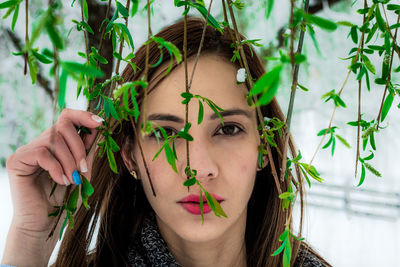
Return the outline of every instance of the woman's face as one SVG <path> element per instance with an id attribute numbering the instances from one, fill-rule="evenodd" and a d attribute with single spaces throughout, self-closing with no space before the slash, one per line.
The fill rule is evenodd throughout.
<path id="1" fill-rule="evenodd" d="M 236 85 L 237 67 L 227 60 L 212 54 L 207 54 L 200 57 L 195 73 L 190 92 L 207 98 L 223 109 L 223 127 L 218 116 L 204 103 L 204 118 L 201 124 L 197 123 L 199 106 L 197 98 L 189 102 L 188 118 L 192 125 L 189 131 L 194 140 L 189 143 L 190 167 L 197 171 L 197 178 L 205 189 L 216 197 L 228 217 L 217 218 L 212 211 L 204 215 L 204 225 L 200 214 L 196 214 L 199 209 L 199 204 L 186 202 L 200 196 L 200 188 L 196 185 L 189 188 L 182 185 L 186 179 L 185 168 L 187 163 L 186 154 L 186 140 L 177 138 L 175 145 L 178 158 L 176 164 L 178 173 L 174 172 L 167 161 L 164 151 L 152 162 L 154 156 L 160 148 L 163 141 L 158 144 L 154 135 L 142 136 L 141 143 L 148 168 L 157 197 L 153 195 L 137 142 L 133 152 L 134 159 L 137 164 L 136 169 L 142 182 L 145 193 L 156 214 L 157 221 L 162 234 L 186 241 L 196 242 L 211 241 L 235 231 L 244 231 L 245 227 L 248 201 L 252 192 L 256 174 L 259 138 L 257 128 L 256 111 L 247 105 L 246 98 L 247 89 L 244 84 Z M 182 102 L 181 92 L 185 92 L 185 80 L 184 65 L 181 64 L 156 86 L 148 95 L 146 107 L 146 115 L 148 120 L 165 128 L 168 135 L 174 135 L 185 126 L 185 106 Z M 191 74 L 195 59 L 189 59 L 187 71 Z M 143 122 L 143 109 L 139 123 Z M 203 210 L 208 210 L 206 205 Z"/>

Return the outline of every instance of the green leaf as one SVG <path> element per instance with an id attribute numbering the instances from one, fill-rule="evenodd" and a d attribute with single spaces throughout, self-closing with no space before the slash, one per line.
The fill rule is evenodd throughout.
<path id="1" fill-rule="evenodd" d="M 348 21 L 339 21 L 335 23 L 338 25 L 350 27 L 353 27 L 354 25 L 354 24 Z"/>
<path id="2" fill-rule="evenodd" d="M 264 3 L 266 2 L 265 7 L 265 18 L 267 19 L 269 18 L 274 6 L 274 0 L 266 0 Z"/>
<path id="3" fill-rule="evenodd" d="M 118 0 L 117 2 L 117 8 L 118 12 L 122 15 L 120 16 L 127 18 L 125 17 L 129 17 L 129 13 L 125 6 L 123 6 Z"/>
<path id="4" fill-rule="evenodd" d="M 283 266 L 286 267 L 290 267 L 291 253 L 291 246 L 289 238 L 284 242 L 285 244 L 285 248 L 283 254 Z"/>
<path id="5" fill-rule="evenodd" d="M 381 32 L 386 32 L 387 28 L 386 23 L 383 18 L 380 12 L 379 5 L 376 5 L 375 12 L 376 20 L 379 28 Z"/>
<path id="6" fill-rule="evenodd" d="M 182 137 L 184 139 L 189 141 L 193 141 L 194 140 L 192 136 L 189 134 L 185 132 L 179 131 L 178 134 L 178 136 Z"/>
<path id="7" fill-rule="evenodd" d="M 351 148 L 351 147 L 347 141 L 341 136 L 337 134 L 335 134 L 335 135 L 341 143 L 347 147 L 347 148 Z"/>
<path id="8" fill-rule="evenodd" d="M 56 184 L 55 182 L 50 193 L 49 197 L 51 197 L 54 193 L 57 186 L 57 182 Z"/>
<path id="9" fill-rule="evenodd" d="M 329 31 L 333 31 L 337 29 L 337 24 L 334 22 L 330 20 L 314 15 L 305 13 L 306 12 L 302 12 L 303 14 L 303 16 L 307 21 L 308 22 L 321 28 L 322 29 Z"/>
<path id="10" fill-rule="evenodd" d="M 58 31 L 51 22 L 47 22 L 45 26 L 50 39 L 53 44 L 54 45 L 60 50 L 64 49 L 64 43 Z"/>
<path id="11" fill-rule="evenodd" d="M 221 32 L 223 32 L 223 30 L 219 24 L 216 20 L 211 14 L 211 12 L 210 12 L 208 17 L 208 21 L 211 25 L 214 28 Z M 203 5 L 196 3 L 191 5 L 191 6 L 195 7 L 201 14 L 204 18 L 205 19 L 207 19 L 207 13 L 208 13 L 206 8 Z"/>
<path id="12" fill-rule="evenodd" d="M 30 75 L 32 82 L 32 84 L 34 84 L 36 83 L 37 75 L 38 71 L 39 71 L 37 63 L 35 58 L 32 53 L 28 53 L 28 63 Z"/>
<path id="13" fill-rule="evenodd" d="M 216 199 L 210 194 L 206 191 L 204 190 L 205 195 L 207 200 L 208 205 L 211 207 L 214 212 L 214 213 L 217 217 L 224 216 L 222 217 L 227 217 L 227 216 Z"/>
<path id="14" fill-rule="evenodd" d="M 284 243 L 282 243 L 280 247 L 272 254 L 271 255 L 271 256 L 275 256 L 280 254 L 283 250 L 284 249 L 286 244 Z"/>
<path id="15" fill-rule="evenodd" d="M 20 2 L 22 1 L 19 0 L 11 0 L 7 1 L 0 3 L 0 9 L 3 9 L 8 8 L 15 5 Z"/>
<path id="16" fill-rule="evenodd" d="M 64 232 L 65 227 L 68 220 L 68 218 L 67 216 L 64 220 L 64 221 L 61 228 L 59 236 L 59 240 L 61 240 L 63 232 Z"/>
<path id="17" fill-rule="evenodd" d="M 375 68 L 374 66 L 366 55 L 362 54 L 361 55 L 363 62 L 368 70 L 372 73 L 375 74 Z"/>
<path id="18" fill-rule="evenodd" d="M 400 10 L 400 5 L 394 4 L 388 4 L 387 6 L 387 10 L 392 10 L 390 11 L 395 10 Z"/>
<path id="19" fill-rule="evenodd" d="M 111 136 L 107 136 L 108 145 L 109 145 L 113 152 L 117 152 L 121 150 L 120 149 L 116 142 L 115 141 Z"/>
<path id="20" fill-rule="evenodd" d="M 164 146 L 164 151 L 168 162 L 171 166 L 173 170 L 177 173 L 178 173 L 176 165 L 175 156 L 169 145 L 168 144 Z"/>
<path id="21" fill-rule="evenodd" d="M 68 76 L 68 72 L 64 69 L 62 69 L 61 74 L 59 78 L 59 84 L 58 101 L 59 108 L 62 109 L 65 107 L 65 104 L 66 88 Z"/>
<path id="22" fill-rule="evenodd" d="M 390 91 L 387 95 L 382 108 L 381 117 L 381 121 L 383 122 L 387 115 L 392 105 L 394 98 L 394 93 L 393 95 Z"/>
<path id="23" fill-rule="evenodd" d="M 76 62 L 70 61 L 65 61 L 61 62 L 62 67 L 71 73 L 75 73 L 79 74 L 81 73 L 86 75 L 89 76 L 101 78 L 105 75 L 103 71 L 92 66 L 89 66 L 85 64 L 81 64 Z"/>
<path id="24" fill-rule="evenodd" d="M 34 50 L 32 50 L 32 53 L 35 58 L 39 60 L 37 61 L 39 61 L 45 64 L 49 64 L 53 62 L 52 60 L 51 60 L 47 57 L 39 53 Z"/>
<path id="25" fill-rule="evenodd" d="M 80 24 L 84 27 L 86 31 L 92 34 L 94 34 L 94 32 L 92 28 L 91 28 L 89 24 L 84 21 L 81 21 Z"/>
<path id="26" fill-rule="evenodd" d="M 277 92 L 280 78 L 280 74 L 282 69 L 282 65 L 278 65 L 270 71 L 261 76 L 254 85 L 252 89 L 250 90 L 249 94 L 249 98 L 250 96 L 262 93 L 261 97 L 258 100 L 256 104 L 258 106 L 266 105 L 272 100 L 276 93 Z"/>
<path id="27" fill-rule="evenodd" d="M 125 24 L 121 23 L 115 23 L 115 25 L 119 25 L 118 26 L 121 30 L 123 32 L 124 38 L 128 43 L 132 50 L 134 49 L 134 45 L 132 36 L 131 36 L 130 32 L 126 26 Z"/>
<path id="28" fill-rule="evenodd" d="M 82 0 L 82 2 L 83 14 L 86 21 L 90 20 L 89 19 L 88 5 L 86 0 Z"/>
<path id="29" fill-rule="evenodd" d="M 368 170 L 373 174 L 378 177 L 382 177 L 381 173 L 377 170 L 371 165 L 370 164 L 365 162 L 363 165 L 365 166 L 367 170 Z"/>
<path id="30" fill-rule="evenodd" d="M 85 194 L 87 196 L 91 196 L 94 192 L 93 186 L 90 183 L 85 176 L 81 175 L 82 180 L 81 189 Z"/>
<path id="31" fill-rule="evenodd" d="M 198 124 L 201 124 L 202 120 L 203 122 L 204 112 L 204 108 L 202 102 L 201 104 L 201 100 L 198 100 L 199 104 L 198 119 Z"/>
<path id="32" fill-rule="evenodd" d="M 139 5 L 139 0 L 132 0 L 132 6 L 130 10 L 131 10 L 131 17 L 132 17 L 137 13 Z"/>
<path id="33" fill-rule="evenodd" d="M 106 152 L 109 163 L 109 165 L 111 169 L 114 173 L 118 174 L 117 166 L 116 163 L 114 155 L 111 149 L 112 148 L 106 147 Z"/>
<path id="34" fill-rule="evenodd" d="M 16 23 L 18 18 L 19 10 L 19 5 L 20 4 L 16 5 L 13 16 L 12 20 L 12 24 L 11 27 L 12 31 L 14 31 Z"/>
<path id="35" fill-rule="evenodd" d="M 79 188 L 80 187 L 76 186 L 71 193 L 68 199 L 66 209 L 74 213 L 77 207 L 77 203 L 79 194 Z"/>
<path id="36" fill-rule="evenodd" d="M 196 182 L 196 178 L 195 177 L 190 179 L 189 179 L 184 182 L 184 186 L 193 186 Z"/>
<path id="37" fill-rule="evenodd" d="M 365 168 L 363 163 L 362 165 L 362 169 L 360 179 L 358 185 L 357 185 L 358 187 L 362 185 L 365 179 Z"/>
<path id="38" fill-rule="evenodd" d="M 351 29 L 350 33 L 351 35 L 352 41 L 356 44 L 358 44 L 358 29 L 356 25 L 354 26 L 352 26 Z"/>
<path id="39" fill-rule="evenodd" d="M 377 29 L 378 29 L 378 25 L 376 22 L 371 29 L 367 36 L 365 44 L 366 43 L 368 43 L 372 38 L 375 34 Z"/>

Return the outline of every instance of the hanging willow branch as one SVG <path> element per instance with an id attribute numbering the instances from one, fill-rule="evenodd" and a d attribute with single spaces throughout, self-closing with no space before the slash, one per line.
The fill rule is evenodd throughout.
<path id="1" fill-rule="evenodd" d="M 295 25 L 292 25 L 293 23 L 294 10 L 295 4 L 294 0 L 291 0 L 291 10 L 290 25 L 291 29 L 290 40 L 290 55 L 292 67 L 292 79 L 291 92 L 286 120 L 286 127 L 284 144 L 282 154 L 282 162 L 281 180 L 283 182 L 286 170 L 287 152 L 287 148 L 290 135 L 291 117 L 292 119 L 293 108 L 295 96 L 298 80 L 299 64 L 295 64 L 294 43 L 295 29 Z M 303 45 L 304 39 L 305 30 L 302 30 L 300 34 L 297 50 L 296 54 L 301 54 Z M 305 0 L 304 10 L 307 14 L 309 6 L 309 0 Z M 302 23 L 305 22 L 304 18 Z"/>

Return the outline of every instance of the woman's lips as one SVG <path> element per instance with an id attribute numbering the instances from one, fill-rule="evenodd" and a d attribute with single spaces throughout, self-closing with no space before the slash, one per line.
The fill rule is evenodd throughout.
<path id="1" fill-rule="evenodd" d="M 192 194 L 187 196 L 183 198 L 179 201 L 176 203 L 178 203 L 187 211 L 192 214 L 199 215 L 201 214 L 200 205 L 200 197 L 201 196 Z M 212 211 L 212 210 L 207 203 L 207 201 L 205 195 L 203 195 L 203 214 L 206 214 Z M 225 200 L 221 197 L 217 195 L 213 194 L 211 194 L 219 203 L 223 201 Z"/>

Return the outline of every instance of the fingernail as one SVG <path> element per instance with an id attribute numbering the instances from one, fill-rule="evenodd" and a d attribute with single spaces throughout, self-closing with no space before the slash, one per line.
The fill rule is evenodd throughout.
<path id="1" fill-rule="evenodd" d="M 86 160 L 83 158 L 80 162 L 80 168 L 81 172 L 86 173 L 88 171 L 87 164 Z"/>
<path id="2" fill-rule="evenodd" d="M 75 183 L 77 185 L 81 184 L 81 181 L 80 176 L 77 170 L 74 170 L 72 176 Z"/>
<path id="3" fill-rule="evenodd" d="M 97 122 L 100 123 L 98 122 L 103 122 L 104 120 L 104 119 L 96 115 L 92 115 L 92 119 Z"/>
<path id="4" fill-rule="evenodd" d="M 62 177 L 64 184 L 67 186 L 71 184 L 65 175 L 63 173 Z"/>

